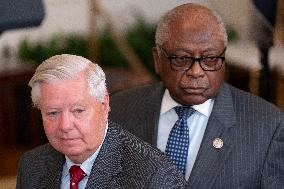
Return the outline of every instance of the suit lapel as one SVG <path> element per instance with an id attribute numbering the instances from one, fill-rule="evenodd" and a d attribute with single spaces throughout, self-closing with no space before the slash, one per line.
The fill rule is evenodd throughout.
<path id="1" fill-rule="evenodd" d="M 236 124 L 236 120 L 233 107 L 233 103 L 232 98 L 229 87 L 225 83 L 221 89 L 215 100 L 214 106 L 207 125 L 201 145 L 192 171 L 189 180 L 188 179 L 189 188 L 193 188 L 197 187 L 207 189 L 211 187 L 219 173 L 222 167 L 226 161 L 230 154 L 234 138 L 233 133 L 231 128 Z M 220 138 L 224 142 L 222 148 L 218 149 L 218 148 L 213 147 L 213 142 L 215 138 Z M 206 186 L 205 188 L 201 186 Z"/>
<path id="2" fill-rule="evenodd" d="M 110 121 L 109 125 L 108 132 L 97 158 L 93 165 L 91 173 L 87 182 L 86 189 L 91 188 L 112 188 L 117 185 L 117 181 L 116 176 L 122 170 L 121 163 L 121 156 L 119 148 L 120 144 L 119 137 L 118 138 L 119 133 L 117 129 L 112 127 L 112 123 Z"/>
<path id="3" fill-rule="evenodd" d="M 140 106 L 138 112 L 144 112 L 142 113 L 137 115 L 138 121 L 138 123 L 140 123 L 146 127 L 143 132 L 145 132 L 143 139 L 147 142 L 155 146 L 156 147 L 158 126 L 160 113 L 161 103 L 162 99 L 165 89 L 161 82 L 159 82 L 159 83 L 153 86 L 153 90 L 152 91 L 147 97 L 143 99 L 143 104 L 142 102 Z"/>

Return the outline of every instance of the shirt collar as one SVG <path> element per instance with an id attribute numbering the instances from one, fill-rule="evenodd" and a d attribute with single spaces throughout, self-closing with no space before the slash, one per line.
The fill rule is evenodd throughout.
<path id="1" fill-rule="evenodd" d="M 169 92 L 168 89 L 166 89 L 162 99 L 161 110 L 161 115 L 170 110 L 176 106 L 183 106 L 177 102 L 171 97 Z M 201 104 L 197 105 L 194 105 L 191 107 L 200 113 L 208 117 L 210 116 L 213 106 L 214 102 L 214 99 L 208 99 L 208 100 Z"/>
<path id="2" fill-rule="evenodd" d="M 65 155 L 66 162 L 66 166 L 64 166 L 63 171 L 64 176 L 67 176 L 69 173 L 69 169 L 70 169 L 72 165 L 76 165 L 80 166 L 81 169 L 89 176 L 91 172 L 93 164 L 95 161 L 97 157 L 103 143 L 105 139 L 108 127 L 108 123 L 106 123 L 105 133 L 104 134 L 103 141 L 94 154 L 93 154 L 86 160 L 81 164 L 77 164 L 73 163 L 71 159 L 70 159 Z"/>

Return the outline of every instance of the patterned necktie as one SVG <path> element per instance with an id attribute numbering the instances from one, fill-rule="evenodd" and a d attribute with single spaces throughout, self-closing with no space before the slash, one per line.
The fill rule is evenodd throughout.
<path id="1" fill-rule="evenodd" d="M 173 164 L 177 166 L 182 172 L 185 175 L 187 159 L 188 154 L 189 140 L 189 130 L 187 124 L 187 120 L 195 111 L 193 108 L 184 106 L 178 106 L 174 108 L 179 117 L 171 131 L 168 139 L 165 152 L 168 157 L 172 160 Z"/>
<path id="2" fill-rule="evenodd" d="M 81 166 L 74 165 L 69 169 L 70 177 L 70 189 L 78 189 L 78 184 L 86 175 L 86 173 L 79 167 Z"/>

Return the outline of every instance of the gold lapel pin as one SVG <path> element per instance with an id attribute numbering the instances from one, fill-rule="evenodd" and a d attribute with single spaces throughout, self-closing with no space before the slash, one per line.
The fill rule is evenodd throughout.
<path id="1" fill-rule="evenodd" d="M 213 141 L 213 147 L 217 149 L 219 149 L 223 147 L 223 140 L 219 138 L 215 138 Z"/>

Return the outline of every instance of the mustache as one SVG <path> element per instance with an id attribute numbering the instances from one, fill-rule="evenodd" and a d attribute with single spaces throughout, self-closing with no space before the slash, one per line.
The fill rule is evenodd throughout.
<path id="1" fill-rule="evenodd" d="M 180 87 L 183 88 L 189 88 L 200 89 L 198 88 L 202 89 L 207 88 L 209 87 L 209 83 L 206 81 L 199 79 L 188 79 L 184 80 L 181 80 L 180 83 Z"/>

